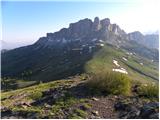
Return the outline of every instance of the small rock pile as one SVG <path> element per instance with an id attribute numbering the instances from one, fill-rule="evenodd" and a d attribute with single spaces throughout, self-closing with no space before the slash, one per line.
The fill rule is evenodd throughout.
<path id="1" fill-rule="evenodd" d="M 114 105 L 116 106 L 114 106 L 116 111 L 119 111 L 119 118 L 128 119 L 158 119 L 159 117 L 159 103 L 157 102 L 152 102 L 144 104 L 142 107 L 138 107 L 130 103 L 119 102 Z"/>

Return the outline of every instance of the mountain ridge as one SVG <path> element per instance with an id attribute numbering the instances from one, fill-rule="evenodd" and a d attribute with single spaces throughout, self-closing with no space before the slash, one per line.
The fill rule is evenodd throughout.
<path id="1" fill-rule="evenodd" d="M 159 34 L 148 34 L 144 35 L 138 31 L 135 31 L 128 34 L 130 40 L 136 41 L 138 43 L 150 48 L 154 48 L 159 49 Z"/>
<path id="2" fill-rule="evenodd" d="M 110 39 L 108 38 L 113 36 L 108 32 L 112 32 L 116 35 L 126 40 L 133 40 L 137 42 L 138 43 L 150 48 L 158 48 L 158 39 L 159 35 L 157 34 L 149 34 L 143 35 L 141 32 L 137 31 L 131 32 L 127 34 L 127 33 L 116 24 L 111 24 L 110 20 L 109 18 L 105 18 L 101 20 L 97 17 L 95 17 L 93 22 L 91 19 L 86 18 L 74 23 L 70 23 L 69 27 L 67 28 L 63 28 L 56 32 L 52 33 L 48 33 L 47 32 L 46 37 L 42 37 L 34 44 L 37 44 L 42 41 L 46 38 L 46 42 L 50 42 L 47 44 L 50 45 L 49 43 L 51 42 L 55 42 L 56 45 L 59 42 L 66 43 L 67 41 L 71 41 L 77 39 L 85 39 L 83 40 L 90 39 L 96 39 L 94 38 L 101 39 Z M 150 46 L 149 42 L 153 44 Z M 96 33 L 97 35 L 97 36 L 95 35 Z M 152 38 L 153 40 L 153 41 L 151 40 Z M 107 41 L 108 43 L 110 42 L 108 41 Z M 112 38 L 115 39 L 117 38 Z M 149 40 L 146 39 L 148 38 Z M 85 37 L 82 37 L 83 36 Z M 88 37 L 89 36 L 91 37 Z"/>
<path id="3" fill-rule="evenodd" d="M 41 37 L 35 44 L 35 45 L 37 44 L 41 45 L 41 41 L 44 46 L 44 42 L 46 46 L 54 45 L 52 44 L 64 43 L 78 40 L 81 41 L 85 42 L 85 40 L 87 40 L 89 41 L 93 39 L 107 39 L 113 35 L 110 35 L 110 32 L 113 32 L 118 38 L 118 34 L 120 36 L 124 35 L 123 37 L 127 37 L 125 36 L 126 33 L 122 30 L 121 30 L 119 26 L 115 24 L 111 24 L 109 18 L 106 18 L 101 20 L 100 21 L 98 17 L 95 17 L 94 21 L 91 20 L 87 18 L 81 20 L 75 23 L 71 23 L 68 28 L 63 28 L 60 30 L 56 32 L 52 33 L 47 33 L 46 37 Z M 116 39 L 115 37 L 114 39 Z"/>
<path id="4" fill-rule="evenodd" d="M 47 37 L 42 37 L 35 43 L 31 45 L 10 50 L 2 53 L 2 77 L 10 77 L 27 79 L 36 80 L 55 79 L 59 79 L 62 77 L 66 77 L 70 75 L 80 73 L 85 70 L 83 68 L 86 62 L 91 59 L 94 54 L 100 49 L 104 47 L 105 45 L 110 46 L 114 46 L 113 49 L 124 49 L 130 53 L 144 57 L 152 61 L 158 62 L 158 50 L 151 49 L 144 46 L 128 39 L 128 34 L 126 34 L 124 30 L 121 29 L 118 25 L 110 23 L 110 19 L 106 18 L 101 20 L 97 17 L 93 21 L 87 18 L 79 21 L 75 23 L 71 23 L 68 28 L 63 28 L 59 31 L 54 33 L 47 33 Z"/>

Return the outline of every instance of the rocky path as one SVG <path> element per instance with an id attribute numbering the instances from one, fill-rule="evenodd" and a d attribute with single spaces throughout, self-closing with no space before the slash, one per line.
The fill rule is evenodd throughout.
<path id="1" fill-rule="evenodd" d="M 89 115 L 89 118 L 106 118 L 106 119 L 108 118 L 113 119 L 118 117 L 118 113 L 114 111 L 114 105 L 116 101 L 117 100 L 113 97 L 115 96 L 111 97 L 108 97 L 104 98 L 106 97 L 96 98 L 93 97 L 92 100 L 89 101 L 89 102 L 92 106 L 92 110 Z M 98 116 L 93 116 L 96 115 Z"/>

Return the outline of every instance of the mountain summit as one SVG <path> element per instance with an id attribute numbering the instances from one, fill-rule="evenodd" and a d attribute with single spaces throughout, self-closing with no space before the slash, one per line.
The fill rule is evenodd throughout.
<path id="1" fill-rule="evenodd" d="M 122 38 L 127 39 L 127 35 L 119 26 L 115 24 L 111 24 L 109 18 L 104 18 L 106 19 L 101 20 L 97 17 L 95 17 L 94 21 L 91 20 L 87 18 L 79 21 L 75 23 L 71 23 L 69 26 L 69 28 L 64 28 L 57 32 L 53 33 L 47 33 L 47 36 L 45 37 L 40 38 L 35 44 L 40 46 L 47 47 L 53 47 L 54 45 L 57 46 L 57 44 L 61 44 L 61 43 L 65 44 L 77 41 L 83 42 L 83 44 L 88 43 L 89 41 L 89 43 L 93 42 L 97 40 L 104 40 L 107 42 L 115 45 L 116 43 L 117 45 L 120 43 L 117 39 Z M 124 41 L 120 41 L 122 42 Z M 111 39 L 113 40 L 110 40 Z"/>

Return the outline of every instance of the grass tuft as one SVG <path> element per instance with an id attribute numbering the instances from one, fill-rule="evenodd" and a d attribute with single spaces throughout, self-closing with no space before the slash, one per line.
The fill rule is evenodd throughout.
<path id="1" fill-rule="evenodd" d="M 127 77 L 129 76 L 120 73 L 108 71 L 102 71 L 98 73 L 92 75 L 90 79 L 87 83 L 88 86 L 95 89 L 97 91 L 106 92 L 108 94 L 117 94 L 128 95 L 130 94 L 131 86 L 131 80 Z"/>
<path id="2" fill-rule="evenodd" d="M 84 111 L 79 109 L 75 109 L 75 113 L 79 116 L 83 118 L 85 118 L 87 116 L 87 112 Z"/>
<path id="3" fill-rule="evenodd" d="M 72 114 L 68 116 L 68 119 L 83 119 L 81 117 L 76 114 Z"/>
<path id="4" fill-rule="evenodd" d="M 33 92 L 29 97 L 34 100 L 37 100 L 41 98 L 43 94 L 41 93 L 43 92 L 37 91 L 35 92 Z"/>
<path id="5" fill-rule="evenodd" d="M 149 83 L 147 84 L 141 84 L 138 90 L 138 94 L 141 96 L 143 96 L 149 98 L 158 98 L 159 96 L 159 86 L 155 84 Z"/>

